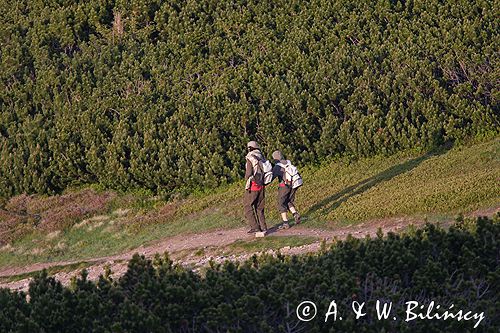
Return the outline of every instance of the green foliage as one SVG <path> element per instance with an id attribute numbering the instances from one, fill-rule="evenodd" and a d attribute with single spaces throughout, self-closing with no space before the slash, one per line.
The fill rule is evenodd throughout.
<path id="1" fill-rule="evenodd" d="M 267 153 L 279 147 L 299 165 L 341 155 L 365 156 L 411 148 L 424 149 L 444 142 L 496 136 L 498 132 L 498 65 L 494 1 L 435 1 L 415 2 L 381 1 L 374 6 L 372 1 L 209 1 L 122 1 L 106 0 L 75 2 L 12 1 L 1 0 L 0 32 L 0 197 L 23 193 L 52 193 L 83 184 L 94 184 L 119 190 L 143 188 L 161 194 L 185 193 L 199 188 L 210 188 L 233 181 L 242 176 L 245 141 L 258 138 Z"/>
<path id="2" fill-rule="evenodd" d="M 500 187 L 494 186 L 500 178 L 500 139 L 468 146 L 455 147 L 446 152 L 431 154 L 410 154 L 404 152 L 385 157 L 363 158 L 351 163 L 345 158 L 314 168 L 304 168 L 301 172 L 306 184 L 299 190 L 296 203 L 307 228 L 336 229 L 359 224 L 361 228 L 373 225 L 402 226 L 423 221 L 448 224 L 458 215 L 474 216 L 480 214 L 491 215 L 499 208 Z M 0 228 L 4 230 L 0 237 L 8 245 L 0 247 L 0 267 L 13 266 L 20 267 L 36 262 L 79 260 L 119 254 L 178 235 L 198 234 L 222 229 L 226 230 L 246 226 L 242 209 L 241 184 L 235 183 L 204 193 L 196 193 L 183 200 L 166 202 L 159 196 L 151 198 L 140 190 L 134 194 L 98 193 L 85 189 L 60 196 L 15 196 L 6 203 L 5 210 L 0 210 Z M 266 219 L 269 227 L 282 222 L 276 207 L 277 187 L 275 183 L 266 189 Z M 35 214 L 41 215 L 38 226 L 27 219 Z M 63 232 L 52 238 L 47 232 L 57 229 Z M 9 212 L 29 213 L 28 217 Z M 84 226 L 77 225 L 88 218 Z"/>
<path id="3" fill-rule="evenodd" d="M 455 304 L 455 308 L 480 312 L 484 311 L 485 318 L 476 330 L 480 332 L 497 332 L 500 325 L 497 313 L 499 289 L 498 241 L 500 237 L 500 222 L 498 214 L 493 220 L 482 218 L 472 221 L 459 222 L 446 231 L 430 224 L 409 234 L 403 235 L 389 234 L 385 237 L 367 238 L 362 240 L 351 237 L 324 252 L 313 255 L 287 257 L 282 255 L 254 257 L 243 263 L 212 264 L 203 277 L 174 264 L 167 255 L 163 258 L 157 255 L 152 261 L 136 254 L 130 262 L 127 272 L 117 281 L 102 276 L 97 283 L 88 282 L 85 270 L 71 288 L 64 287 L 44 272 L 31 283 L 29 291 L 30 301 L 26 302 L 24 294 L 0 289 L 0 323 L 3 331 L 90 332 L 272 332 L 293 331 L 322 332 L 332 329 L 344 332 L 442 332 L 446 331 L 467 332 L 475 331 L 471 322 L 451 320 L 419 320 L 404 322 L 404 301 L 417 300 L 422 304 L 429 304 L 432 300 L 439 304 Z M 378 320 L 374 311 L 368 311 L 366 316 L 356 321 L 349 313 L 350 301 L 367 302 L 366 309 L 375 309 L 376 299 L 393 302 L 398 320 Z M 318 305 L 319 317 L 309 322 L 298 322 L 294 308 L 304 300 L 312 300 Z M 344 314 L 344 320 L 324 323 L 324 315 L 331 300 L 336 300 Z"/>
<path id="4" fill-rule="evenodd" d="M 318 240 L 316 237 L 304 236 L 288 236 L 284 237 L 271 235 L 264 238 L 259 238 L 249 241 L 238 240 L 231 244 L 227 246 L 223 253 L 230 253 L 232 254 L 240 252 L 252 253 L 253 252 L 265 251 L 271 249 L 278 249 L 286 247 L 297 247 L 312 243 Z"/>

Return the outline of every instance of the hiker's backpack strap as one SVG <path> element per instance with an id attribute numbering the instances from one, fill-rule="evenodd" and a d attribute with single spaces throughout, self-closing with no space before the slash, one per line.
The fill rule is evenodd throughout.
<path id="1" fill-rule="evenodd" d="M 283 172 L 282 180 L 285 184 L 290 185 L 291 185 L 292 181 L 291 176 L 287 170 L 288 166 L 290 165 L 290 161 L 289 160 L 285 161 L 288 163 L 284 164 L 280 162 L 279 162 L 275 164 L 283 168 L 284 171 Z"/>

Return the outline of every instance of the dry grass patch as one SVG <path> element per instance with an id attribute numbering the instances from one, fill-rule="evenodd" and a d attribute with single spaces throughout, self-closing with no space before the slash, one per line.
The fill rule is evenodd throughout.
<path id="1" fill-rule="evenodd" d="M 143 227 L 148 225 L 155 224 L 161 222 L 165 222 L 173 219 L 177 211 L 179 204 L 178 202 L 171 202 L 163 205 L 157 209 L 151 210 L 144 213 L 138 214 L 127 221 L 128 226 L 135 230 Z"/>
<path id="2" fill-rule="evenodd" d="M 57 230 L 52 232 L 48 234 L 47 233 L 46 239 L 49 241 L 54 239 L 60 235 L 61 233 L 61 231 L 59 230 Z"/>
<path id="3" fill-rule="evenodd" d="M 13 197 L 5 203 L 3 208 L 0 209 L 0 244 L 5 244 L 20 238 L 35 230 L 39 230 L 43 232 L 49 232 L 48 240 L 59 235 L 53 233 L 67 228 L 87 217 L 105 212 L 108 208 L 109 203 L 116 197 L 115 193 L 109 192 L 99 193 L 92 189 L 87 189 L 76 192 L 73 192 L 49 197 L 38 195 L 28 195 L 24 194 Z M 95 217 L 96 219 L 104 218 L 104 216 Z"/>

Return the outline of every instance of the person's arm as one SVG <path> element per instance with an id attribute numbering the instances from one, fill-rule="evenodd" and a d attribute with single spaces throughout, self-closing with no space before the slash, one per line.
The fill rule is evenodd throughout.
<path id="1" fill-rule="evenodd" d="M 253 167 L 250 161 L 247 158 L 246 163 L 245 180 L 246 180 L 245 189 L 249 191 L 250 191 L 251 183 L 251 182 L 253 178 Z"/>
<path id="2" fill-rule="evenodd" d="M 246 163 L 245 180 L 248 180 L 252 175 L 253 177 L 253 167 L 250 161 L 247 158 Z"/>

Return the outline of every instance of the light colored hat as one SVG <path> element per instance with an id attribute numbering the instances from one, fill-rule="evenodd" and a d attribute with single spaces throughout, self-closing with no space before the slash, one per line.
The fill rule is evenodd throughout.
<path id="1" fill-rule="evenodd" d="M 249 147 L 256 149 L 260 149 L 260 148 L 257 142 L 255 141 L 249 141 L 247 144 L 247 148 L 251 148 Z"/>
<path id="2" fill-rule="evenodd" d="M 281 151 L 277 150 L 272 153 L 272 158 L 275 160 L 283 160 L 284 158 L 283 153 L 282 155 Z"/>

